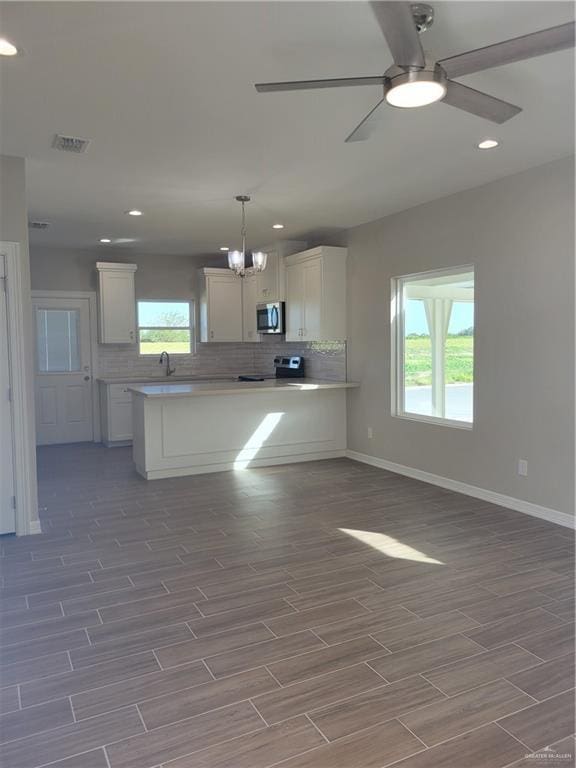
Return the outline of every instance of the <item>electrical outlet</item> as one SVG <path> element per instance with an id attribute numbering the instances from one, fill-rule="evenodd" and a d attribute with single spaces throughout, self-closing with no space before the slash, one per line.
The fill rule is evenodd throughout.
<path id="1" fill-rule="evenodd" d="M 372 427 L 368 427 L 367 432 L 368 439 L 373 439 L 373 429 Z"/>
<path id="2" fill-rule="evenodd" d="M 528 464 L 527 460 L 522 459 L 518 459 L 518 467 L 517 469 L 518 475 L 525 477 L 528 476 Z"/>

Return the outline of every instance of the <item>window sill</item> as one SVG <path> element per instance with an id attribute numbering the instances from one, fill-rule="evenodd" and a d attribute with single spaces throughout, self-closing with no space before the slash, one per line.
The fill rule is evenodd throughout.
<path id="1" fill-rule="evenodd" d="M 432 425 L 449 427 L 463 430 L 472 431 L 474 427 L 474 423 L 444 418 L 423 415 L 421 414 L 398 413 L 392 413 L 392 417 L 404 420 Z"/>

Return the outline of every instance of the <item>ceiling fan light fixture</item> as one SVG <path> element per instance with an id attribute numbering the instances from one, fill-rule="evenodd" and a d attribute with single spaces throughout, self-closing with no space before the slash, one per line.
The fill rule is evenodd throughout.
<path id="1" fill-rule="evenodd" d="M 391 106 L 408 109 L 425 106 L 441 100 L 446 96 L 446 78 L 441 68 L 437 67 L 433 70 L 413 70 L 400 74 L 388 79 L 385 86 L 385 99 Z"/>

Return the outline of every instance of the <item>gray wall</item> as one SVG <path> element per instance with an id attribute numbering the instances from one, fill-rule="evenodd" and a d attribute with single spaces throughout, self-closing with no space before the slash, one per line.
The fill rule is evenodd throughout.
<path id="1" fill-rule="evenodd" d="M 348 417 L 349 449 L 450 478 L 573 515 L 574 511 L 574 158 L 567 158 L 355 228 L 349 232 L 348 314 L 349 318 L 348 377 L 361 382 L 361 388 L 350 393 Z M 475 386 L 476 420 L 472 431 L 397 419 L 391 416 L 390 351 L 390 283 L 393 276 L 470 263 L 475 264 L 477 309 Z M 516 470 L 518 457 L 529 460 L 529 477 L 518 477 Z M 375 430 L 373 439 L 366 438 L 369 425 Z"/>
<path id="2" fill-rule="evenodd" d="M 196 269 L 208 265 L 216 267 L 225 266 L 225 260 L 218 257 L 167 256 L 139 255 L 128 250 L 122 251 L 105 248 L 97 250 L 59 250 L 48 248 L 37 248 L 32 245 L 30 251 L 32 279 L 32 290 L 97 291 L 97 275 L 95 264 L 99 261 L 134 263 L 138 265 L 135 280 L 137 298 L 175 298 L 190 299 L 194 293 Z"/>
<path id="3" fill-rule="evenodd" d="M 25 175 L 25 162 L 23 158 L 0 155 L 0 241 L 17 242 L 20 247 L 22 290 L 22 298 L 25 322 L 24 337 L 21 341 L 25 351 L 28 382 L 26 388 L 27 411 L 33 415 L 29 422 L 29 444 L 31 448 L 29 459 L 31 475 L 35 476 L 36 458 L 34 448 L 35 444 L 33 366 L 32 312 L 30 296 L 30 261 L 29 256 Z M 32 520 L 38 519 L 35 487 L 32 491 Z"/>

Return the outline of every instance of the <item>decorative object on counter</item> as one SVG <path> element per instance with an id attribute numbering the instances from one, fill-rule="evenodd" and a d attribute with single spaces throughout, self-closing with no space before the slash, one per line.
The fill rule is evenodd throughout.
<path id="1" fill-rule="evenodd" d="M 230 269 L 239 277 L 243 277 L 261 272 L 266 268 L 267 258 L 267 254 L 259 251 L 252 252 L 253 267 L 246 267 L 246 220 L 245 205 L 252 199 L 247 195 L 239 195 L 234 198 L 241 203 L 242 209 L 242 224 L 241 228 L 242 246 L 242 250 L 230 250 L 228 253 L 228 264 Z"/>

